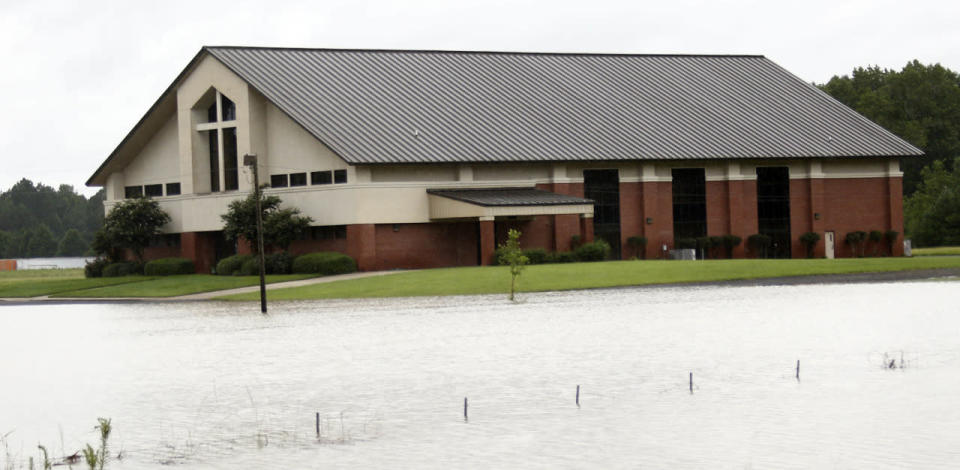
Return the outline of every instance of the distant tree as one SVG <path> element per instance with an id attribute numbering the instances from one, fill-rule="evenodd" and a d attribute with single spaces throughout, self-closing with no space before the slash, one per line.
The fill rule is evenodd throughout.
<path id="1" fill-rule="evenodd" d="M 300 215 L 300 210 L 296 208 L 280 208 L 282 200 L 274 195 L 268 195 L 261 193 L 261 206 L 263 222 L 265 251 L 268 247 L 274 247 L 286 249 L 292 241 L 302 236 L 309 228 L 313 218 Z M 224 223 L 224 235 L 228 240 L 239 241 L 242 237 L 249 245 L 251 252 L 257 253 L 256 196 L 252 191 L 246 198 L 230 202 L 227 214 L 220 215 Z"/>
<path id="2" fill-rule="evenodd" d="M 127 249 L 131 251 L 138 262 L 143 263 L 143 252 L 153 238 L 161 234 L 161 227 L 170 221 L 169 215 L 164 212 L 156 201 L 145 198 L 136 198 L 122 201 L 113 206 L 105 218 L 103 227 L 97 234 L 94 241 L 94 247 L 98 255 L 103 255 L 115 260 L 118 256 L 117 250 Z"/>
<path id="3" fill-rule="evenodd" d="M 901 164 L 904 174 L 904 194 L 913 194 L 920 182 L 922 169 L 935 160 L 949 165 L 952 159 L 960 154 L 960 75 L 938 64 L 926 65 L 914 60 L 898 71 L 874 67 L 856 68 L 851 75 L 835 76 L 820 88 L 838 100 L 923 150 L 927 156 L 902 159 Z"/>
<path id="4" fill-rule="evenodd" d="M 27 246 L 27 254 L 31 257 L 50 257 L 55 255 L 57 247 L 57 242 L 51 230 L 45 224 L 41 224 L 33 230 Z"/>
<path id="5" fill-rule="evenodd" d="M 88 244 L 82 238 L 80 231 L 74 228 L 71 228 L 65 232 L 58 245 L 57 249 L 56 256 L 81 256 L 88 248 Z"/>
<path id="6" fill-rule="evenodd" d="M 915 246 L 960 245 L 960 157 L 954 164 L 954 171 L 948 170 L 943 162 L 935 162 L 923 170 L 921 182 L 916 192 L 905 199 L 904 210 L 907 236 L 911 238 Z"/>
<path id="7" fill-rule="evenodd" d="M 12 237 L 8 232 L 0 230 L 0 258 L 14 258 L 11 254 L 13 250 L 11 249 Z"/>
<path id="8" fill-rule="evenodd" d="M 499 246 L 498 250 L 499 260 L 499 264 L 509 266 L 511 277 L 509 300 L 513 301 L 515 298 L 516 280 L 529 262 L 529 259 L 524 255 L 519 243 L 521 232 L 515 229 L 508 230 L 508 240 Z"/>

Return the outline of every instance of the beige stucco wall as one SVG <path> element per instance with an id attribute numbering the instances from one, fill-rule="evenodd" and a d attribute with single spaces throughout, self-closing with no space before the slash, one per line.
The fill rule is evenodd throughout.
<path id="1" fill-rule="evenodd" d="M 267 164 L 265 176 L 265 181 L 269 181 L 269 175 L 307 172 L 309 185 L 309 172 L 316 171 L 343 169 L 349 169 L 350 166 L 323 144 L 271 103 L 265 101 L 265 153 L 267 157 Z M 348 182 L 353 180 L 348 173 Z"/>
<path id="2" fill-rule="evenodd" d="M 127 165 L 123 172 L 125 186 L 174 183 L 180 181 L 180 172 L 179 149 L 177 138 L 177 121 L 176 116 L 171 116 L 168 120 L 150 140 L 136 158 Z"/>

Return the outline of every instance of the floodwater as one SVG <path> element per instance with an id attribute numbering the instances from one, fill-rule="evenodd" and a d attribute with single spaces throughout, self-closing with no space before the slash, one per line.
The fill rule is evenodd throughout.
<path id="1" fill-rule="evenodd" d="M 41 442 L 59 456 L 97 442 L 96 417 L 113 419 L 110 452 L 124 455 L 107 468 L 419 468 L 939 468 L 960 466 L 960 314 L 956 282 L 934 282 L 766 287 L 669 287 L 524 294 L 516 305 L 498 296 L 272 303 L 270 316 L 260 316 L 256 303 L 48 304 L 0 307 L 0 436 L 5 436 L 0 462 L 23 464 Z M 469 398 L 468 420 L 464 419 L 463 398 Z M 316 437 L 316 413 L 320 414 L 321 437 Z"/>

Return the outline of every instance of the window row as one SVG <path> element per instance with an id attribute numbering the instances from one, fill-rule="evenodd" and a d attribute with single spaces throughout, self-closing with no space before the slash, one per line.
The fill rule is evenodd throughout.
<path id="1" fill-rule="evenodd" d="M 166 185 L 162 184 L 154 184 L 139 186 L 125 186 L 124 190 L 125 198 L 150 197 L 174 196 L 181 194 L 180 183 L 167 183 Z M 164 195 L 164 185 L 166 189 L 166 193 Z"/>
<path id="2" fill-rule="evenodd" d="M 310 185 L 339 184 L 347 183 L 347 174 L 346 170 L 328 170 L 326 171 L 320 171 L 310 172 Z M 303 186 L 307 186 L 307 172 L 284 174 L 275 174 L 270 176 L 270 186 L 274 188 Z"/>

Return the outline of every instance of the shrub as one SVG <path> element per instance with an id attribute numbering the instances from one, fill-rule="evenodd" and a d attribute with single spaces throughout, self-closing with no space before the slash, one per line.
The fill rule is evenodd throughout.
<path id="1" fill-rule="evenodd" d="M 756 257 L 763 258 L 767 258 L 768 250 L 772 242 L 771 237 L 763 234 L 753 234 L 748 237 L 747 242 L 750 249 L 754 251 Z"/>
<path id="2" fill-rule="evenodd" d="M 244 262 L 253 258 L 252 255 L 233 255 L 219 261 L 216 266 L 216 273 L 219 275 L 240 275 L 240 271 Z"/>
<path id="3" fill-rule="evenodd" d="M 821 237 L 818 233 L 812 232 L 807 232 L 801 235 L 799 239 L 804 245 L 806 249 L 806 254 L 807 258 L 813 258 L 814 250 Z"/>
<path id="4" fill-rule="evenodd" d="M 720 257 L 720 252 L 723 247 L 723 236 L 709 236 L 710 258 L 719 259 Z"/>
<path id="5" fill-rule="evenodd" d="M 576 259 L 573 252 L 552 252 L 547 255 L 546 263 L 571 263 L 576 261 Z"/>
<path id="6" fill-rule="evenodd" d="M 244 260 L 236 274 L 243 276 L 259 276 L 259 259 L 256 257 L 251 257 L 248 259 Z"/>
<path id="7" fill-rule="evenodd" d="M 344 254 L 336 252 L 318 252 L 299 256 L 294 260 L 292 269 L 294 273 L 327 275 L 351 273 L 357 270 L 356 262 L 350 257 Z"/>
<path id="8" fill-rule="evenodd" d="M 868 238 L 871 243 L 873 247 L 873 256 L 878 256 L 880 253 L 880 242 L 884 239 L 884 234 L 879 230 L 871 230 L 868 234 Z"/>
<path id="9" fill-rule="evenodd" d="M 898 238 L 899 232 L 893 230 L 889 230 L 884 233 L 884 238 L 886 242 L 887 246 L 888 254 L 889 256 L 893 256 L 894 250 L 894 245 Z"/>
<path id="10" fill-rule="evenodd" d="M 195 266 L 192 260 L 184 258 L 164 258 L 162 259 L 154 260 L 147 263 L 144 267 L 144 274 L 150 276 L 162 276 L 184 274 L 191 274 L 195 273 Z"/>
<path id="11" fill-rule="evenodd" d="M 86 263 L 84 269 L 84 274 L 86 278 L 98 278 L 103 276 L 103 272 L 105 267 L 110 264 L 108 259 L 98 257 L 93 260 Z"/>
<path id="12" fill-rule="evenodd" d="M 711 245 L 711 238 L 707 236 L 702 236 L 695 239 L 696 248 L 698 252 L 698 256 L 702 259 L 707 259 Z"/>
<path id="13" fill-rule="evenodd" d="M 135 262 L 121 262 L 117 263 L 112 263 L 107 265 L 103 268 L 102 275 L 104 277 L 119 277 L 143 273 L 143 267 Z"/>
<path id="14" fill-rule="evenodd" d="M 543 264 L 547 262 L 548 255 L 547 251 L 541 248 L 531 249 L 523 250 L 522 253 L 528 260 L 528 264 Z"/>
<path id="15" fill-rule="evenodd" d="M 292 270 L 294 258 L 289 252 L 283 251 L 284 252 L 273 253 L 265 256 L 265 266 L 267 274 L 288 274 L 292 273 Z"/>
<path id="16" fill-rule="evenodd" d="M 681 238 L 676 240 L 675 245 L 677 249 L 695 249 L 697 245 L 697 241 L 696 238 L 688 237 L 686 238 Z"/>
<path id="17" fill-rule="evenodd" d="M 582 237 L 579 235 L 572 235 L 571 238 L 570 245 L 572 249 L 575 249 L 582 245 Z"/>
<path id="18" fill-rule="evenodd" d="M 726 256 L 728 258 L 732 258 L 733 254 L 733 249 L 737 246 L 741 244 L 742 238 L 738 236 L 734 235 L 725 235 L 721 237 L 722 239 L 721 243 L 725 250 Z"/>
<path id="19" fill-rule="evenodd" d="M 598 261 L 602 261 L 609 258 L 611 247 L 605 240 L 597 240 L 590 243 L 584 243 L 573 252 L 576 260 L 581 262 Z"/>
<path id="20" fill-rule="evenodd" d="M 853 232 L 848 232 L 845 236 L 845 242 L 851 246 L 852 255 L 859 257 L 863 257 L 863 246 L 867 236 L 867 233 L 863 231 L 855 231 Z"/>
<path id="21" fill-rule="evenodd" d="M 645 259 L 646 248 L 648 241 L 646 237 L 642 236 L 632 236 L 627 239 L 627 244 L 634 249 L 634 255 L 639 258 Z"/>

